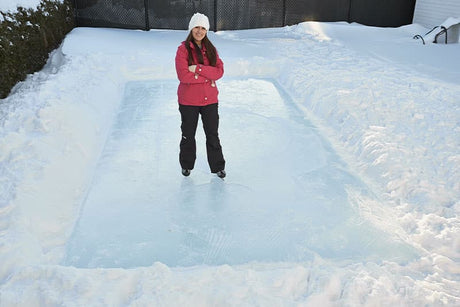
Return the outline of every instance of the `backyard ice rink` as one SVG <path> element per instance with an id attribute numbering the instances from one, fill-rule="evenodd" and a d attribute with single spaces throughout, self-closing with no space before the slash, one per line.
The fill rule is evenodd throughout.
<path id="1" fill-rule="evenodd" d="M 180 134 L 176 90 L 178 81 L 133 82 L 127 84 L 120 110 L 97 166 L 96 173 L 73 236 L 70 240 L 66 264 L 78 267 L 119 267 L 128 268 L 151 265 L 157 261 L 173 266 L 240 264 L 251 262 L 311 261 L 316 253 L 322 257 L 348 261 L 381 261 L 390 260 L 404 263 L 414 258 L 416 252 L 397 238 L 380 231 L 360 216 L 355 204 L 348 197 L 348 193 L 363 194 L 377 201 L 365 185 L 348 172 L 344 164 L 308 120 L 301 116 L 295 105 L 284 100 L 272 82 L 263 80 L 245 79 L 221 83 L 221 136 L 228 162 L 227 169 L 229 175 L 224 181 L 211 174 L 207 162 L 202 129 L 198 131 L 200 152 L 197 165 L 190 177 L 183 177 L 178 166 L 178 141 Z"/>
<path id="2" fill-rule="evenodd" d="M 182 177 L 178 160 L 180 121 L 176 98 L 175 51 L 187 32 L 162 30 L 141 31 L 75 28 L 51 57 L 46 67 L 17 86 L 11 95 L 0 103 L 1 135 L 0 280 L 0 306 L 68 305 L 156 306 L 380 306 L 459 305 L 459 236 L 459 114 L 460 80 L 459 45 L 422 45 L 411 37 L 427 30 L 417 25 L 382 29 L 353 24 L 312 22 L 281 28 L 209 33 L 225 64 L 225 77 L 217 82 L 220 92 L 220 134 L 229 175 L 223 181 L 208 171 L 203 132 L 199 125 L 197 164 L 190 177 Z"/>

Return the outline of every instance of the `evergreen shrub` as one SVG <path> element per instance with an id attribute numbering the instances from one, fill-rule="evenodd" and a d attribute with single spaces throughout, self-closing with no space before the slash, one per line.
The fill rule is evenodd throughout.
<path id="1" fill-rule="evenodd" d="M 24 80 L 28 74 L 38 71 L 43 67 L 47 60 L 51 51 L 59 46 L 66 34 L 75 27 L 74 11 L 70 0 L 42 0 L 36 9 L 18 7 L 16 12 L 0 12 L 0 99 L 5 98 L 17 82 Z"/>

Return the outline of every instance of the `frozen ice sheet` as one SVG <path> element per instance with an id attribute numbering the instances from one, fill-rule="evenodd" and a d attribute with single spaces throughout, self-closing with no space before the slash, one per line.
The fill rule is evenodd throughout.
<path id="1" fill-rule="evenodd" d="M 176 98 L 177 80 L 131 82 L 126 85 L 125 95 L 118 116 L 97 167 L 92 185 L 84 204 L 78 223 L 68 244 L 65 264 L 80 267 L 118 267 L 129 268 L 150 265 L 158 261 L 171 266 L 238 264 L 253 262 L 292 262 L 309 260 L 316 254 L 326 258 L 348 261 L 376 261 L 389 260 L 404 262 L 418 256 L 414 249 L 379 229 L 359 215 L 347 192 L 350 188 L 369 198 L 373 197 L 364 184 L 348 172 L 346 166 L 311 124 L 282 91 L 272 81 L 256 79 L 219 81 L 220 97 L 220 134 L 227 165 L 228 176 L 223 181 L 210 173 L 206 158 L 204 134 L 200 125 L 197 132 L 197 163 L 190 177 L 182 177 L 178 157 L 180 134 L 180 117 Z"/>

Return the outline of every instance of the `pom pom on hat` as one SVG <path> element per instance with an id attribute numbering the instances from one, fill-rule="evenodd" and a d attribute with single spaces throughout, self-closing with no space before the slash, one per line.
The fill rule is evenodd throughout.
<path id="1" fill-rule="evenodd" d="M 208 32 L 209 28 L 209 21 L 207 16 L 203 14 L 199 13 L 195 13 L 191 18 L 191 19 L 189 23 L 189 31 L 191 31 L 194 27 L 199 26 L 204 27 Z"/>

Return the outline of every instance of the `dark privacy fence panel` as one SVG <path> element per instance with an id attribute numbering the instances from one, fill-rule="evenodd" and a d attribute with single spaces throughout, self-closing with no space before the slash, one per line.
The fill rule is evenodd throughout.
<path id="1" fill-rule="evenodd" d="M 320 0 L 318 1 L 286 0 L 286 25 L 295 24 L 304 21 L 323 21 L 327 22 L 332 21 L 349 21 L 349 16 L 350 0 Z M 374 0 L 367 0 L 370 1 Z"/>
<path id="2" fill-rule="evenodd" d="M 351 0 L 350 20 L 355 21 L 363 24 L 377 26 L 386 26 L 395 27 L 407 24 L 412 23 L 413 14 L 415 5 L 415 1 L 409 0 L 382 0 L 378 1 L 374 0 Z"/>
<path id="3" fill-rule="evenodd" d="M 236 1 L 216 0 L 216 25 L 218 30 L 233 29 L 247 29 L 256 28 L 277 27 L 281 27 L 285 25 L 284 20 L 284 0 L 244 0 Z"/>
<path id="4" fill-rule="evenodd" d="M 145 5 L 144 0 L 74 0 L 74 4 L 76 9 L 76 20 L 77 26 L 104 27 L 113 27 L 124 28 L 141 29 L 145 29 Z"/>
<path id="5" fill-rule="evenodd" d="M 305 21 L 341 21 L 354 22 L 374 26 L 389 26 L 394 27 L 412 23 L 414 8 L 416 0 L 174 0 L 170 1 L 164 0 L 73 0 L 76 10 L 76 20 L 77 26 L 105 27 L 112 27 L 136 29 L 187 29 L 190 17 L 196 12 L 201 12 L 209 17 L 211 30 L 228 30 L 275 27 L 290 25 Z"/>
<path id="6" fill-rule="evenodd" d="M 215 6 L 215 0 L 204 0 L 200 1 L 188 0 L 177 1 L 161 0 L 148 0 L 146 1 L 148 8 L 147 10 L 148 14 L 148 28 L 155 29 L 187 29 L 190 18 L 194 13 L 199 12 L 205 14 L 209 19 L 211 28 L 214 29 L 214 25 L 213 22 L 215 18 L 214 16 Z"/>

